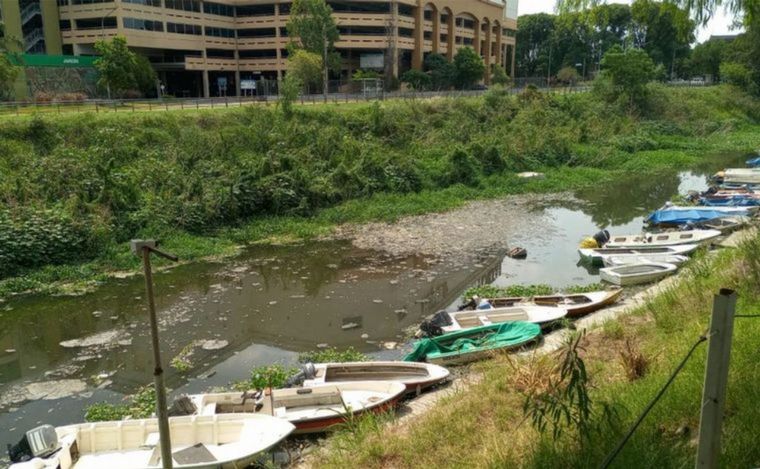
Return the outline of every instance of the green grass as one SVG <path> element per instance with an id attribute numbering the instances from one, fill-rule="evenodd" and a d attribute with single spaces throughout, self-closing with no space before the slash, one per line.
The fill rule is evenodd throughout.
<path id="1" fill-rule="evenodd" d="M 713 294 L 721 288 L 734 288 L 739 296 L 737 314 L 753 314 L 760 310 L 760 237 L 756 237 L 738 249 L 721 251 L 717 256 L 702 256 L 689 264 L 678 283 L 630 314 L 607 322 L 587 334 L 584 358 L 591 382 L 590 393 L 592 403 L 591 436 L 583 442 L 575 428 L 564 428 L 559 438 L 538 432 L 523 415 L 522 407 L 527 395 L 541 388 L 541 372 L 547 364 L 535 359 L 498 359 L 478 365 L 475 369 L 482 374 L 482 381 L 442 401 L 429 412 L 417 418 L 405 432 L 399 432 L 383 427 L 352 434 L 353 444 L 338 451 L 323 451 L 315 462 L 318 467 L 550 467 L 597 467 L 615 446 L 629 426 L 663 385 L 676 365 L 708 326 Z M 687 467 L 694 464 L 704 374 L 706 347 L 703 343 L 615 461 L 612 467 Z M 760 335 L 760 320 L 737 318 L 735 322 L 725 419 L 722 437 L 721 467 L 756 467 L 760 461 L 760 449 L 755 439 L 760 410 L 756 403 L 760 393 L 756 384 L 760 378 L 760 369 L 757 365 L 757 342 Z M 639 379 L 628 381 L 621 356 L 626 339 L 649 361 L 648 372 Z M 602 418 L 603 405 L 611 406 L 616 418 Z"/>

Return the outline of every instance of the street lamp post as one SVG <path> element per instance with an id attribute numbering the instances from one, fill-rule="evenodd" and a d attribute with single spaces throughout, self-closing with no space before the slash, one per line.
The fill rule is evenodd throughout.
<path id="1" fill-rule="evenodd" d="M 156 412 L 158 419 L 160 446 L 162 465 L 164 469 L 171 469 L 173 464 L 171 449 L 171 441 L 167 410 L 166 395 L 164 384 L 159 342 L 157 320 L 153 290 L 152 271 L 150 257 L 152 252 L 162 257 L 176 262 L 179 258 L 172 254 L 164 252 L 158 249 L 158 242 L 154 240 L 131 240 L 131 250 L 134 255 L 142 258 L 144 271 L 146 293 L 149 309 L 151 333 L 154 361 L 154 382 L 156 394 Z"/>

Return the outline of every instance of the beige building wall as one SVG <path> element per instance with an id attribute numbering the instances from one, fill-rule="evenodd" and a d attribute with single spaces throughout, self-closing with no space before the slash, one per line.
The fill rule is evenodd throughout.
<path id="1" fill-rule="evenodd" d="M 285 36 L 290 0 L 216 0 L 212 2 L 197 1 L 201 11 L 186 11 L 167 7 L 167 1 L 176 2 L 180 0 L 122 0 L 81 4 L 83 0 L 57 0 L 60 19 L 70 22 L 70 29 L 61 30 L 62 43 L 76 54 L 89 54 L 95 41 L 119 35 L 125 36 L 129 45 L 148 55 L 171 55 L 171 51 L 180 51 L 183 63 L 157 64 L 159 70 L 169 67 L 202 74 L 205 96 L 211 94 L 209 74 L 234 74 L 234 81 L 238 88 L 241 74 L 262 74 L 280 79 L 287 68 L 286 50 L 289 39 Z M 334 17 L 342 33 L 335 47 L 344 55 L 343 74 L 347 76 L 360 67 L 359 58 L 366 53 L 384 53 L 393 55 L 392 71 L 396 76 L 406 68 L 421 68 L 425 54 L 436 52 L 451 58 L 460 47 L 472 47 L 483 56 L 488 66 L 500 65 L 513 75 L 514 32 L 517 28 L 516 19 L 506 18 L 504 2 L 492 0 L 353 0 L 340 3 L 354 6 L 388 4 L 388 12 L 336 11 Z M 234 17 L 208 13 L 205 9 L 210 5 L 229 5 L 243 8 L 253 6 L 263 7 L 262 14 L 247 16 L 240 14 Z M 146 31 L 125 27 L 125 21 L 131 19 L 161 22 L 163 31 Z M 180 34 L 166 30 L 169 22 L 200 28 L 201 34 Z M 220 37 L 207 34 L 208 28 L 224 28 L 237 31 L 236 37 Z"/>

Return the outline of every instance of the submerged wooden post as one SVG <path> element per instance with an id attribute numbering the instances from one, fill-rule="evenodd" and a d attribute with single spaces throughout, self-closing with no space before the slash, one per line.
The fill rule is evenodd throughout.
<path id="1" fill-rule="evenodd" d="M 166 469 L 171 469 L 173 465 L 170 432 L 167 409 L 166 394 L 163 377 L 163 369 L 161 364 L 160 347 L 153 289 L 152 272 L 150 258 L 152 252 L 160 256 L 175 261 L 179 259 L 175 256 L 157 249 L 158 243 L 154 240 L 131 240 L 131 249 L 134 254 L 142 258 L 144 270 L 146 293 L 149 309 L 151 333 L 154 361 L 154 382 L 156 394 L 156 412 L 158 420 L 162 466 Z"/>
<path id="2" fill-rule="evenodd" d="M 696 469 L 710 469 L 719 467 L 720 448 L 723 416 L 726 395 L 735 308 L 737 296 L 733 290 L 727 289 L 721 289 L 719 293 L 715 296 L 709 332 L 709 342 L 702 401 L 699 434 L 699 443 L 696 464 Z"/>

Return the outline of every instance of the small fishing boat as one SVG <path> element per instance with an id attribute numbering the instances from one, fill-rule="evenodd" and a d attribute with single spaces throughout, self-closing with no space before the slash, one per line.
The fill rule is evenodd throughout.
<path id="1" fill-rule="evenodd" d="M 664 255 L 686 255 L 697 249 L 700 246 L 696 244 L 685 244 L 681 245 L 656 247 L 652 246 L 632 248 L 609 248 L 587 249 L 582 248 L 578 250 L 580 256 L 583 261 L 600 266 L 604 264 L 604 256 L 638 255 L 644 257 L 657 254 Z"/>
<path id="2" fill-rule="evenodd" d="M 688 244 L 698 244 L 708 242 L 720 236 L 721 232 L 717 230 L 691 230 L 689 231 L 680 231 L 657 233 L 646 233 L 635 235 L 613 236 L 610 240 L 604 247 L 611 248 L 623 247 L 628 248 L 655 246 L 670 246 Z"/>
<path id="3" fill-rule="evenodd" d="M 437 337 L 421 339 L 415 343 L 415 347 L 409 354 L 404 357 L 404 361 L 433 363 L 443 365 L 459 365 L 488 358 L 495 353 L 510 351 L 525 346 L 538 340 L 541 335 L 541 328 L 536 324 L 525 322 L 507 322 L 500 324 L 496 324 L 467 329 L 445 334 Z"/>
<path id="4" fill-rule="evenodd" d="M 376 413 L 392 408 L 406 392 L 406 387 L 403 383 L 390 381 L 356 381 L 319 385 L 311 387 L 284 389 L 267 389 L 260 392 L 203 394 L 187 396 L 198 414 L 208 415 L 250 413 L 277 417 L 294 425 L 296 434 L 324 432 L 352 417 L 367 413 Z"/>
<path id="5" fill-rule="evenodd" d="M 688 257 L 680 255 L 649 255 L 645 256 L 637 255 L 624 255 L 620 256 L 604 256 L 603 260 L 605 267 L 609 267 L 635 264 L 653 262 L 658 262 L 671 264 L 679 266 L 688 260 Z"/>
<path id="6" fill-rule="evenodd" d="M 450 320 L 450 324 L 442 326 L 442 331 L 446 333 L 466 329 L 509 322 L 525 322 L 537 324 L 542 328 L 549 327 L 568 314 L 567 310 L 561 307 L 556 307 L 532 305 L 516 305 L 505 307 L 454 312 L 448 313 Z"/>
<path id="7" fill-rule="evenodd" d="M 738 196 L 732 196 L 730 197 L 704 197 L 700 198 L 699 203 L 704 206 L 713 207 L 753 207 L 760 206 L 760 198 L 756 197 Z"/>
<path id="8" fill-rule="evenodd" d="M 563 294 L 528 297 L 512 297 L 488 299 L 495 308 L 525 304 L 530 305 L 530 304 L 547 307 L 558 307 L 567 310 L 567 316 L 573 318 L 582 316 L 598 310 L 615 303 L 621 297 L 623 290 L 621 289 L 606 290 L 576 294 L 561 295 Z"/>
<path id="9" fill-rule="evenodd" d="M 702 227 L 712 229 L 716 229 L 725 234 L 732 232 L 742 227 L 748 223 L 749 219 L 746 217 L 722 217 L 706 221 L 701 224 Z"/>
<path id="10" fill-rule="evenodd" d="M 756 184 L 760 183 L 760 168 L 730 168 L 716 174 L 716 179 L 721 180 L 726 183 Z"/>
<path id="11" fill-rule="evenodd" d="M 673 273 L 677 270 L 677 266 L 672 264 L 652 262 L 641 263 L 611 267 L 600 269 L 600 275 L 602 280 L 620 286 L 626 286 L 654 282 L 663 278 Z"/>
<path id="12" fill-rule="evenodd" d="M 312 387 L 327 384 L 357 381 L 393 381 L 403 383 L 406 387 L 406 393 L 418 393 L 444 381 L 449 378 L 449 370 L 433 364 L 396 361 L 379 361 L 377 362 L 358 362 L 309 364 L 304 366 L 305 378 L 302 384 L 305 387 Z"/>
<path id="13" fill-rule="evenodd" d="M 646 221 L 652 225 L 677 226 L 690 223 L 695 224 L 699 224 L 711 220 L 728 216 L 749 216 L 751 212 L 755 207 L 714 207 L 695 206 L 691 207 L 673 207 L 661 209 L 650 214 Z"/>
<path id="14" fill-rule="evenodd" d="M 17 462 L 25 449 L 33 459 L 11 465 L 12 469 L 98 469 L 102 468 L 115 469 L 160 468 L 162 464 L 159 437 L 158 420 L 154 418 L 117 421 L 85 423 L 54 428 L 47 425 L 30 430 L 19 444 L 8 451 Z M 173 468 L 230 468 L 245 467 L 255 461 L 259 455 L 277 444 L 289 435 L 296 428 L 285 420 L 265 415 L 228 414 L 224 415 L 190 416 L 174 417 L 169 419 L 172 446 Z"/>

